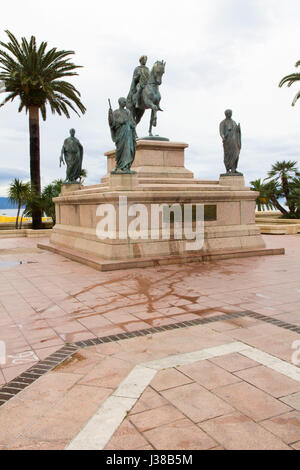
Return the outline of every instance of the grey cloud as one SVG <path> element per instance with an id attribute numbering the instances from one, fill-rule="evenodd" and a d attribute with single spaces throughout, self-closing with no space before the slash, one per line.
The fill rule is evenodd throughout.
<path id="1" fill-rule="evenodd" d="M 231 32 L 233 38 L 239 39 L 239 37 L 243 37 L 251 34 L 252 40 L 263 32 L 268 25 L 269 21 L 264 7 L 264 3 L 259 0 L 224 0 L 220 3 L 219 1 L 220 6 L 216 15 L 216 23 L 215 25 L 219 32 L 226 31 Z"/>
<path id="2" fill-rule="evenodd" d="M 297 136 L 297 106 L 293 116 L 290 112 L 290 99 L 278 104 L 276 122 L 271 104 L 277 105 L 278 89 L 268 96 L 268 92 L 278 70 L 273 71 L 267 54 L 263 61 L 270 78 L 269 82 L 256 82 L 256 71 L 261 45 L 268 41 L 276 51 L 276 63 L 284 60 L 287 48 L 291 48 L 288 32 L 297 2 L 289 0 L 290 8 L 281 31 L 280 44 L 276 43 L 279 31 L 270 29 L 270 20 L 265 3 L 272 4 L 269 0 L 205 0 L 195 2 L 189 0 L 187 8 L 179 0 L 156 2 L 151 10 L 143 2 L 131 0 L 131 7 L 118 0 L 113 4 L 93 2 L 93 14 L 87 9 L 70 9 L 68 3 L 52 0 L 53 8 L 44 15 L 42 2 L 20 3 L 18 17 L 13 16 L 13 6 L 5 5 L 14 20 L 13 30 L 18 36 L 36 34 L 39 40 L 50 40 L 48 45 L 74 49 L 76 53 L 75 62 L 84 66 L 72 81 L 81 93 L 88 112 L 80 119 L 73 115 L 70 120 L 49 114 L 46 123 L 41 123 L 41 161 L 42 183 L 46 184 L 65 175 L 65 168 L 59 168 L 58 159 L 62 143 L 70 128 L 74 127 L 84 147 L 84 166 L 88 171 L 87 185 L 97 183 L 106 172 L 104 152 L 113 148 L 107 120 L 107 97 L 116 107 L 118 97 L 128 92 L 133 71 L 141 54 L 148 54 L 150 68 L 156 59 L 166 59 L 167 66 L 161 89 L 163 113 L 159 115 L 157 133 L 188 142 L 190 146 L 186 153 L 186 164 L 198 177 L 216 179 L 223 170 L 222 146 L 218 134 L 218 124 L 223 117 L 223 110 L 230 105 L 236 112 L 237 120 L 242 120 L 243 146 L 241 157 L 241 169 L 247 177 L 253 179 L 265 173 L 277 158 L 294 158 L 300 148 L 300 142 Z M 17 102 L 0 109 L 2 121 L 0 132 L 1 153 L 0 158 L 2 166 L 20 168 L 22 179 L 28 178 L 29 169 L 28 115 L 17 113 Z M 149 121 L 149 112 L 137 129 L 139 136 L 146 135 Z M 13 170 L 14 174 L 9 174 L 7 181 L 12 179 L 18 171 Z M 259 108 L 259 112 L 252 107 L 253 101 Z M 281 21 L 280 7 L 276 18 Z M 56 14 L 59 5 L 60 16 Z M 262 98 L 267 94 L 266 103 Z M 288 128 L 292 133 L 286 135 Z"/>
<path id="3" fill-rule="evenodd" d="M 0 181 L 3 182 L 11 182 L 14 178 L 18 178 L 22 180 L 27 180 L 29 179 L 29 175 L 26 171 L 16 168 L 1 168 L 0 166 Z"/>

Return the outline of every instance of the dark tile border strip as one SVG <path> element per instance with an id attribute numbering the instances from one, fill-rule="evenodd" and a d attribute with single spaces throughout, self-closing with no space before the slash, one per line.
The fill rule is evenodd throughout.
<path id="1" fill-rule="evenodd" d="M 102 337 L 71 343 L 66 343 L 62 348 L 39 362 L 0 388 L 0 407 L 49 371 L 53 370 L 56 367 L 70 357 L 76 352 L 81 349 L 101 344 L 123 340 L 177 329 L 186 328 L 191 326 L 204 325 L 210 323 L 248 316 L 300 334 L 300 326 L 284 322 L 275 318 L 266 316 L 252 311 L 245 311 L 231 314 L 226 314 L 176 323 L 141 330 Z"/>

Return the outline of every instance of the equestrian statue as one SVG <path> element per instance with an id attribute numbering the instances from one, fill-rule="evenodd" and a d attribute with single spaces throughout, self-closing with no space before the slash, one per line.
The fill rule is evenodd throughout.
<path id="1" fill-rule="evenodd" d="M 142 56 L 140 59 L 140 65 L 135 68 L 129 93 L 126 102 L 126 106 L 131 112 L 136 125 L 140 122 L 146 109 L 151 109 L 151 115 L 149 131 L 149 136 L 153 138 L 152 130 L 157 124 L 157 111 L 163 111 L 160 107 L 161 95 L 159 91 L 159 87 L 162 83 L 162 75 L 164 74 L 166 62 L 162 61 L 156 61 L 151 71 L 151 73 L 146 65 L 147 61 L 147 56 Z"/>

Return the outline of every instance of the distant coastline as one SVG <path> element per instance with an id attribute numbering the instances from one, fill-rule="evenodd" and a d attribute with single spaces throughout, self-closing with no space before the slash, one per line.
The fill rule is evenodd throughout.
<path id="1" fill-rule="evenodd" d="M 18 216 L 17 215 L 17 206 L 11 203 L 11 201 L 6 197 L 0 197 L 0 215 L 6 215 L 12 217 Z"/>
<path id="2" fill-rule="evenodd" d="M 8 197 L 0 197 L 0 209 L 16 209 L 17 207 L 17 205 L 11 203 L 11 202 Z"/>
<path id="3" fill-rule="evenodd" d="M 0 208 L 0 216 L 16 217 L 17 215 L 17 210 L 16 208 L 12 209 L 12 208 L 7 209 L 3 208 L 4 209 Z"/>

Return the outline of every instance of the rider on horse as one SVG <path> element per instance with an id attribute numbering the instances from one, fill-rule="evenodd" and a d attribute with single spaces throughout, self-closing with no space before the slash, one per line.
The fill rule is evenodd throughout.
<path id="1" fill-rule="evenodd" d="M 143 56 L 139 59 L 141 65 L 135 68 L 129 93 L 126 102 L 126 106 L 130 111 L 136 124 L 140 122 L 145 110 L 151 109 L 151 115 L 149 131 L 149 136 L 152 136 L 152 127 L 157 125 L 157 111 L 162 111 L 160 104 L 161 96 L 159 91 L 159 87 L 162 82 L 162 76 L 165 71 L 165 61 L 156 61 L 152 68 L 151 73 L 146 65 L 147 60 L 147 56 Z"/>
<path id="2" fill-rule="evenodd" d="M 141 99 L 142 92 L 146 85 L 147 85 L 150 74 L 149 68 L 146 66 L 147 60 L 147 56 L 144 55 L 139 59 L 140 65 L 135 68 L 131 85 L 130 91 L 128 97 L 133 103 L 136 108 L 139 108 Z"/>

